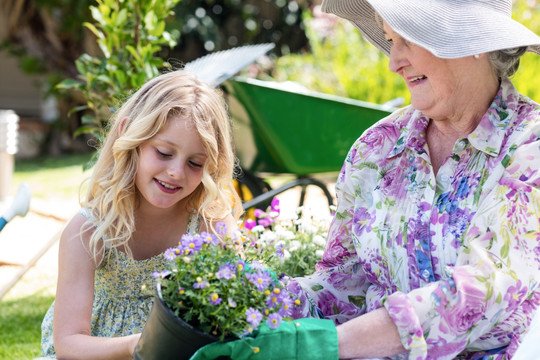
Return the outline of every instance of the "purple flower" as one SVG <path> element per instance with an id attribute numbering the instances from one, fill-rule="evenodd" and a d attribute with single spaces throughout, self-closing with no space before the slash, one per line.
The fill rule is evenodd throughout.
<path id="1" fill-rule="evenodd" d="M 215 245 L 218 245 L 220 242 L 216 235 L 208 233 L 209 232 L 201 232 L 200 237 L 203 243 Z"/>
<path id="2" fill-rule="evenodd" d="M 520 279 L 514 286 L 510 286 L 507 291 L 506 295 L 504 296 L 504 300 L 508 302 L 507 311 L 512 311 L 516 309 L 522 303 L 522 299 L 526 297 L 528 292 L 528 288 L 521 283 Z"/>
<path id="3" fill-rule="evenodd" d="M 258 327 L 263 317 L 262 313 L 258 310 L 253 308 L 249 308 L 246 312 L 246 321 L 251 324 L 254 328 Z"/>
<path id="4" fill-rule="evenodd" d="M 231 264 L 225 264 L 221 266 L 216 274 L 216 277 L 219 279 L 227 279 L 227 280 L 231 279 L 235 272 L 234 266 Z"/>
<path id="5" fill-rule="evenodd" d="M 264 270 L 264 265 L 260 262 L 256 260 L 254 260 L 254 261 L 250 263 L 250 268 L 253 270 Z"/>
<path id="6" fill-rule="evenodd" d="M 238 260 L 237 263 L 236 268 L 237 266 L 237 271 L 240 272 L 244 270 L 246 265 L 245 261 L 241 260 Z"/>
<path id="7" fill-rule="evenodd" d="M 360 235 L 364 232 L 371 232 L 371 225 L 375 222 L 375 218 L 371 216 L 369 212 L 366 208 L 362 207 L 357 210 L 354 214 L 353 220 L 354 224 L 354 231 L 356 235 Z"/>
<path id="8" fill-rule="evenodd" d="M 279 327 L 282 321 L 282 316 L 277 313 L 273 313 L 268 317 L 267 322 L 268 326 L 272 329 L 275 329 Z"/>
<path id="9" fill-rule="evenodd" d="M 255 209 L 254 211 L 254 215 L 256 218 L 260 218 L 261 217 L 265 214 L 263 210 L 259 209 Z"/>
<path id="10" fill-rule="evenodd" d="M 209 283 L 201 278 L 199 276 L 197 279 L 197 282 L 194 283 L 193 286 L 195 289 L 203 289 L 209 285 Z"/>
<path id="11" fill-rule="evenodd" d="M 283 244 L 279 244 L 276 248 L 275 254 L 276 253 L 278 257 L 283 258 L 285 255 L 285 250 L 283 246 Z"/>
<path id="12" fill-rule="evenodd" d="M 203 242 L 202 238 L 198 235 L 196 235 L 184 234 L 181 239 L 181 247 L 182 251 L 186 254 L 192 254 L 197 252 L 201 250 Z"/>
<path id="13" fill-rule="evenodd" d="M 256 226 L 257 222 L 251 219 L 247 219 L 244 223 L 244 227 L 249 230 L 251 230 Z"/>
<path id="14" fill-rule="evenodd" d="M 272 211 L 277 213 L 278 215 L 280 212 L 280 202 L 278 198 L 274 197 L 271 202 L 271 209 Z"/>
<path id="15" fill-rule="evenodd" d="M 292 314 L 293 305 L 293 301 L 290 297 L 283 296 L 281 300 L 281 307 L 278 313 L 283 317 L 290 317 Z"/>
<path id="16" fill-rule="evenodd" d="M 218 305 L 222 300 L 217 293 L 213 293 L 209 295 L 209 299 L 211 304 L 214 305 Z"/>
<path id="17" fill-rule="evenodd" d="M 271 281 L 271 279 L 268 273 L 261 271 L 256 272 L 258 273 L 250 273 L 246 274 L 246 276 L 250 282 L 254 284 L 260 292 L 267 288 Z"/>
<path id="18" fill-rule="evenodd" d="M 274 308 L 281 304 L 282 302 L 282 296 L 279 289 L 274 289 L 274 290 L 268 297 L 266 304 L 269 308 Z"/>
<path id="19" fill-rule="evenodd" d="M 463 270 L 456 268 L 454 275 L 454 280 L 459 291 L 458 295 L 454 291 L 446 294 L 439 294 L 443 300 L 437 310 L 441 317 L 441 322 L 439 326 L 439 331 L 448 334 L 461 335 L 466 333 L 485 316 L 486 309 L 489 304 L 486 300 L 486 293 L 479 288 L 474 288 L 475 280 L 476 280 L 473 274 L 466 272 L 469 270 Z M 454 306 L 447 306 L 455 301 L 459 298 L 459 302 Z"/>
<path id="20" fill-rule="evenodd" d="M 267 227 L 271 225 L 273 221 L 271 218 L 262 218 L 258 220 L 258 224 L 264 227 Z"/>
<path id="21" fill-rule="evenodd" d="M 227 227 L 225 223 L 223 222 L 217 222 L 216 226 L 216 230 L 218 234 L 223 235 L 225 235 L 227 232 Z"/>
<path id="22" fill-rule="evenodd" d="M 177 248 L 169 248 L 164 252 L 164 256 L 166 260 L 171 261 L 173 261 L 176 257 L 177 256 L 176 252 Z"/>
<path id="23" fill-rule="evenodd" d="M 158 271 L 153 272 L 152 275 L 155 278 L 163 278 L 171 274 L 171 271 L 169 271 L 165 270 L 167 271 L 156 272 Z"/>

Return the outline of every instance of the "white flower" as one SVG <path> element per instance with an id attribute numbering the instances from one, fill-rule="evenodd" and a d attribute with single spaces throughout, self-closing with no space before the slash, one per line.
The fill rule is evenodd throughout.
<path id="1" fill-rule="evenodd" d="M 293 252 L 299 249 L 301 246 L 302 245 L 300 241 L 296 240 L 294 240 L 290 242 L 290 246 L 289 249 L 292 253 Z"/>
<path id="2" fill-rule="evenodd" d="M 317 232 L 318 229 L 314 226 L 312 224 L 306 223 L 304 223 L 299 227 L 303 230 L 308 234 L 312 234 Z"/>
<path id="3" fill-rule="evenodd" d="M 283 250 L 283 255 L 282 260 L 288 260 L 291 256 L 290 252 L 286 249 Z"/>
<path id="4" fill-rule="evenodd" d="M 265 231 L 265 232 L 261 234 L 260 239 L 261 241 L 266 242 L 270 242 L 275 241 L 278 237 L 276 233 L 272 231 Z"/>
<path id="5" fill-rule="evenodd" d="M 295 238 L 296 237 L 294 233 L 295 232 L 293 232 L 289 230 L 283 230 L 278 232 L 276 230 L 277 235 L 280 239 L 291 240 Z"/>
<path id="6" fill-rule="evenodd" d="M 322 250 L 316 250 L 315 254 L 316 254 L 317 257 L 322 258 L 322 257 L 324 253 L 324 251 Z"/>
<path id="7" fill-rule="evenodd" d="M 258 232 L 260 233 L 264 232 L 265 228 L 261 225 L 257 225 L 250 231 L 254 232 Z"/>
<path id="8" fill-rule="evenodd" d="M 320 235 L 315 235 L 313 238 L 313 243 L 320 246 L 324 246 L 326 243 L 326 241 L 324 237 Z"/>

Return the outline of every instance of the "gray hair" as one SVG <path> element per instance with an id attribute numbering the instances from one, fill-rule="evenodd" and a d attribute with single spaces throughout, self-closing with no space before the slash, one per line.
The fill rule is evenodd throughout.
<path id="1" fill-rule="evenodd" d="M 519 66 L 521 56 L 527 51 L 527 47 L 519 47 L 515 48 L 505 49 L 490 52 L 487 55 L 488 59 L 492 67 L 495 74 L 498 78 L 509 77 L 515 74 Z"/>

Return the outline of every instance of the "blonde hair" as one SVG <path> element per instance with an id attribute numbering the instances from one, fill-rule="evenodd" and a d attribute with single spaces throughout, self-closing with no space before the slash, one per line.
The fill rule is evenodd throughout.
<path id="1" fill-rule="evenodd" d="M 140 146 L 159 132 L 166 124 L 169 119 L 181 117 L 190 121 L 199 134 L 208 156 L 203 169 L 202 182 L 187 199 L 187 209 L 195 209 L 207 225 L 232 213 L 237 220 L 242 213 L 241 202 L 232 184 L 233 175 L 236 159 L 234 155 L 230 119 L 227 112 L 226 104 L 220 91 L 200 81 L 195 77 L 181 70 L 176 70 L 158 76 L 145 84 L 127 100 L 111 119 L 111 125 L 90 178 L 87 194 L 81 201 L 81 206 L 89 211 L 89 220 L 84 227 L 93 229 L 89 244 L 90 253 L 96 262 L 103 249 L 122 247 L 131 256 L 128 243 L 135 228 L 135 219 L 134 212 L 138 205 L 139 197 L 135 182 Z"/>

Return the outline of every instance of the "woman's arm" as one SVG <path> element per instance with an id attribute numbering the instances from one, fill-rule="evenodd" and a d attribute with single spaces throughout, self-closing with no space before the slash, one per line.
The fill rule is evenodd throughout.
<path id="1" fill-rule="evenodd" d="M 60 240 L 59 255 L 59 269 L 54 311 L 53 329 L 55 350 L 59 359 L 131 359 L 133 351 L 140 334 L 123 337 L 111 338 L 100 338 L 91 336 L 91 323 L 94 289 L 94 273 L 96 266 L 87 249 L 88 240 L 90 235 L 90 231 L 84 231 L 81 236 L 82 227 L 87 218 L 78 213 L 68 224 L 63 232 Z"/>
<path id="2" fill-rule="evenodd" d="M 349 321 L 337 327 L 339 359 L 387 357 L 401 353 L 406 351 L 401 342 L 400 336 L 394 323 L 385 308 L 380 308 Z"/>

